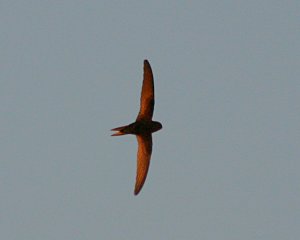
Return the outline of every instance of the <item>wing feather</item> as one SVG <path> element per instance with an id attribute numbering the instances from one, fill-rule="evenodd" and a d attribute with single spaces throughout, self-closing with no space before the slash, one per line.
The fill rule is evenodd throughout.
<path id="1" fill-rule="evenodd" d="M 143 82 L 141 94 L 140 103 L 140 109 L 139 113 L 137 117 L 137 120 L 151 120 L 153 115 L 154 107 L 154 83 L 152 70 L 148 60 L 144 60 L 144 69 Z"/>
<path id="2" fill-rule="evenodd" d="M 139 193 L 143 186 L 146 179 L 149 167 L 152 150 L 152 138 L 151 134 L 145 134 L 143 135 L 136 135 L 138 143 L 137 161 L 137 165 L 136 180 L 134 194 L 136 195 Z"/>

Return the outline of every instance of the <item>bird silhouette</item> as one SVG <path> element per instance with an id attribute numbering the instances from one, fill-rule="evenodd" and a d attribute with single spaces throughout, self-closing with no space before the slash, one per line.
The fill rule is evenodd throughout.
<path id="1" fill-rule="evenodd" d="M 152 70 L 148 60 L 144 60 L 144 69 L 143 82 L 140 101 L 140 109 L 136 121 L 128 125 L 119 127 L 112 129 L 112 131 L 118 131 L 110 136 L 119 136 L 128 134 L 132 134 L 136 135 L 137 140 L 138 144 L 137 159 L 137 163 L 136 180 L 134 192 L 135 196 L 140 192 L 143 186 L 146 179 L 149 167 L 152 150 L 152 133 L 157 131 L 161 129 L 163 125 L 159 122 L 153 121 L 152 120 L 154 108 L 154 83 Z"/>

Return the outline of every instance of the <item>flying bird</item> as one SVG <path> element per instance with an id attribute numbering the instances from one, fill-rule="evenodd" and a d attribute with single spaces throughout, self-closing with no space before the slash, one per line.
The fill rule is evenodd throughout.
<path id="1" fill-rule="evenodd" d="M 144 60 L 144 69 L 143 82 L 140 101 L 140 109 L 136 121 L 128 125 L 112 129 L 112 131 L 118 131 L 110 136 L 119 136 L 128 134 L 132 134 L 136 135 L 137 140 L 138 144 L 137 159 L 137 163 L 136 180 L 134 192 L 135 196 L 140 192 L 143 186 L 146 179 L 149 167 L 152 150 L 152 133 L 157 131 L 162 128 L 162 124 L 156 121 L 152 121 L 153 114 L 154 108 L 154 86 L 153 75 L 151 67 L 148 60 Z"/>

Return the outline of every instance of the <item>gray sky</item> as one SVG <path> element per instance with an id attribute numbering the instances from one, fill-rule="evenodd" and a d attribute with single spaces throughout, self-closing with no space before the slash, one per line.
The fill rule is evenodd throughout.
<path id="1" fill-rule="evenodd" d="M 186 4 L 181 1 L 72 1 L 2 1 L 0 5 L 0 115 L 0 197 L 0 238 L 5 240 L 102 239 L 202 239 L 209 240 L 298 239 L 300 234 L 300 147 L 300 80 L 300 54 L 299 1 L 190 1 Z M 138 112 L 143 70 L 143 61 L 148 58 L 154 71 L 156 96 L 154 119 L 163 123 L 163 130 L 154 134 L 154 144 L 151 165 L 146 183 L 137 198 L 133 194 L 136 166 L 136 139 L 132 136 L 112 138 L 109 129 L 133 122 Z"/>

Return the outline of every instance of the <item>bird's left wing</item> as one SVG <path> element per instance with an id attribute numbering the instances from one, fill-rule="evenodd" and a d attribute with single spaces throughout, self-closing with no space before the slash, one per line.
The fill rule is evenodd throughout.
<path id="1" fill-rule="evenodd" d="M 154 83 L 152 70 L 148 60 L 144 60 L 144 69 L 143 82 L 141 94 L 140 103 L 140 109 L 139 113 L 137 117 L 137 120 L 151 120 L 153 115 L 154 107 Z"/>
<path id="2" fill-rule="evenodd" d="M 136 135 L 138 143 L 137 161 L 137 165 L 136 180 L 134 194 L 136 195 L 139 193 L 143 186 L 147 176 L 147 174 L 149 167 L 152 150 L 152 139 L 151 132 L 150 134 Z"/>

